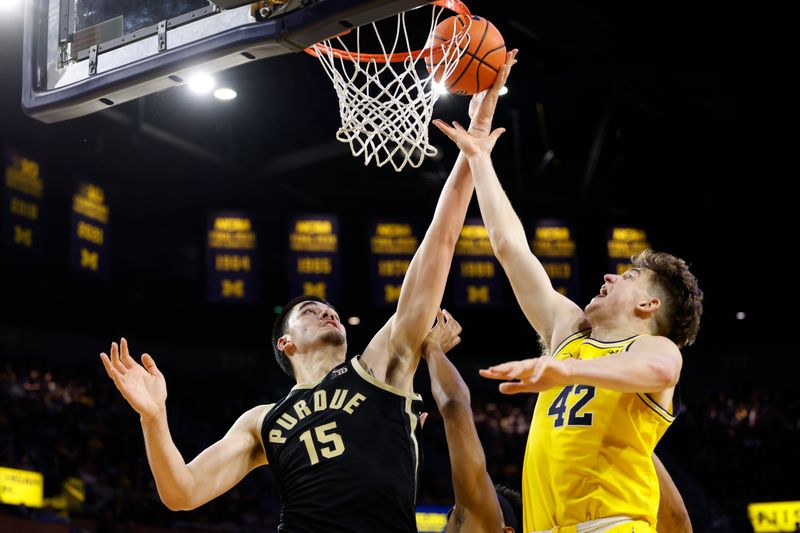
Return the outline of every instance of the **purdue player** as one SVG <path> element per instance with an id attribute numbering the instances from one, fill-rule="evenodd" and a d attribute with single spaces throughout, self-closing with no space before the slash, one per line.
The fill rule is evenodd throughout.
<path id="1" fill-rule="evenodd" d="M 285 399 L 273 405 L 255 407 L 241 415 L 225 436 L 186 465 L 170 436 L 166 414 L 166 384 L 152 357 L 144 354 L 141 366 L 130 356 L 126 340 L 112 344 L 110 357 L 101 353 L 102 363 L 124 397 L 140 415 L 149 461 L 161 500 L 172 510 L 193 509 L 229 490 L 254 468 L 269 463 L 279 484 L 282 507 L 280 531 L 290 533 L 415 532 L 415 496 L 419 449 L 415 434 L 418 418 L 414 403 L 420 399 L 413 391 L 413 379 L 423 342 L 435 318 L 443 293 L 453 254 L 473 190 L 469 167 L 460 154 L 441 194 L 430 225 L 404 277 L 396 311 L 359 356 L 346 360 L 347 347 L 345 331 L 335 310 L 325 301 L 309 297 L 296 298 L 286 306 L 273 329 L 273 345 L 279 364 L 298 384 Z M 473 98 L 470 107 L 471 127 L 479 131 L 489 131 L 499 93 L 514 62 L 515 51 L 509 52 L 492 88 Z"/>
<path id="2" fill-rule="evenodd" d="M 558 530 L 647 532 L 655 530 L 659 505 L 659 484 L 653 457 L 654 447 L 676 416 L 672 398 L 682 365 L 680 348 L 692 344 L 697 334 L 702 307 L 702 293 L 684 261 L 671 255 L 647 250 L 633 259 L 633 268 L 623 275 L 607 274 L 599 294 L 583 310 L 554 289 L 544 268 L 531 251 L 523 227 L 493 170 L 490 153 L 499 131 L 480 135 L 434 120 L 434 124 L 456 142 L 471 166 L 481 213 L 497 257 L 506 272 L 522 310 L 547 347 L 550 356 L 506 363 L 481 371 L 483 377 L 508 381 L 499 386 L 502 393 L 539 392 L 522 470 L 525 532 Z"/>

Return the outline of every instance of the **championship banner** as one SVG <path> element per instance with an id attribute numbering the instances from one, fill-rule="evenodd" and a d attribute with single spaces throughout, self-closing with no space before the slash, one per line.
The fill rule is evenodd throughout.
<path id="1" fill-rule="evenodd" d="M 25 505 L 26 507 L 39 508 L 43 507 L 43 495 L 44 477 L 42 473 L 26 470 L 4 467 L 0 467 L 0 503 L 11 505 Z"/>
<path id="2" fill-rule="evenodd" d="M 373 305 L 379 307 L 395 305 L 399 297 L 401 285 L 411 260 L 419 244 L 414 228 L 410 223 L 397 221 L 378 221 L 373 224 L 370 239 L 370 268 Z"/>
<path id="3" fill-rule="evenodd" d="M 488 232 L 480 217 L 466 219 L 457 243 L 453 263 L 454 269 L 452 275 L 454 282 L 455 300 L 457 305 L 463 307 L 496 307 L 502 305 L 503 301 L 500 277 L 505 275 L 496 259 L 489 239 Z"/>
<path id="4" fill-rule="evenodd" d="M 42 241 L 43 234 L 41 221 L 44 184 L 41 173 L 41 167 L 38 162 L 8 147 L 4 147 L 4 174 L 2 199 L 3 207 L 2 241 L 6 247 L 41 254 L 43 250 Z"/>
<path id="5" fill-rule="evenodd" d="M 83 181 L 77 185 L 77 190 L 73 196 L 70 228 L 71 234 L 71 242 L 70 263 L 73 268 L 91 275 L 104 278 L 108 276 L 109 270 L 108 247 L 109 219 L 110 211 L 103 188 L 91 183 Z"/>
<path id="6" fill-rule="evenodd" d="M 609 272 L 619 275 L 624 273 L 631 268 L 630 257 L 650 247 L 645 230 L 641 228 L 623 225 L 610 227 L 608 233 L 607 243 L 609 266 Z"/>
<path id="7" fill-rule="evenodd" d="M 296 216 L 292 223 L 289 238 L 289 268 L 290 274 L 289 295 L 290 299 L 301 295 L 311 295 L 324 298 L 335 304 L 339 299 L 339 278 L 340 272 L 338 254 L 338 220 L 335 216 L 321 215 Z"/>
<path id="8" fill-rule="evenodd" d="M 221 211 L 210 214 L 207 220 L 207 236 L 206 265 L 207 299 L 212 302 L 257 302 L 259 293 L 258 275 L 257 238 L 252 218 L 247 214 L 234 211 Z"/>
<path id="9" fill-rule="evenodd" d="M 534 254 L 539 259 L 551 280 L 553 287 L 560 293 L 577 303 L 579 298 L 578 265 L 574 228 L 563 220 L 555 219 L 541 219 L 536 222 L 532 233 L 533 237 L 530 243 L 531 248 Z"/>

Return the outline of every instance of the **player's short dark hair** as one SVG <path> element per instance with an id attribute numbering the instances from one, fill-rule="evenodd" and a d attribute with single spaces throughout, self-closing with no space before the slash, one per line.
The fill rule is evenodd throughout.
<path id="1" fill-rule="evenodd" d="M 498 483 L 495 488 L 503 515 L 503 520 L 505 525 L 514 528 L 515 532 L 522 532 L 522 498 L 520 492 Z"/>
<path id="2" fill-rule="evenodd" d="M 631 258 L 633 267 L 650 269 L 654 274 L 650 282 L 662 291 L 662 308 L 656 316 L 656 324 L 658 333 L 671 339 L 680 348 L 691 345 L 695 341 L 699 328 L 700 318 L 703 311 L 703 292 L 699 287 L 697 279 L 689 270 L 687 262 L 670 254 L 647 249 Z"/>
<path id="3" fill-rule="evenodd" d="M 288 357 L 283 351 L 278 348 L 278 341 L 286 332 L 288 318 L 293 308 L 302 303 L 308 301 L 313 301 L 322 303 L 331 307 L 334 307 L 323 298 L 310 295 L 302 295 L 293 299 L 285 305 L 274 322 L 272 330 L 272 345 L 276 360 L 281 369 L 290 377 L 294 378 L 294 371 Z"/>

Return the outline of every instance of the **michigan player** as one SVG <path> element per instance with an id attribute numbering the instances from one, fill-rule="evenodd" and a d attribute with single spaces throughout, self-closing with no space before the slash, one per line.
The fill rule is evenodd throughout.
<path id="1" fill-rule="evenodd" d="M 335 310 L 326 302 L 312 297 L 299 297 L 288 304 L 273 327 L 273 347 L 280 366 L 298 382 L 287 397 L 276 404 L 256 407 L 242 414 L 224 437 L 186 464 L 171 438 L 166 418 L 166 385 L 151 356 L 144 354 L 141 366 L 130 356 L 125 340 L 112 344 L 111 357 L 101 353 L 102 363 L 124 397 L 140 415 L 148 457 L 160 497 L 171 510 L 193 509 L 229 490 L 254 468 L 268 463 L 277 479 L 282 510 L 280 532 L 416 532 L 415 509 L 418 444 L 415 435 L 418 417 L 412 383 L 423 342 L 435 318 L 442 297 L 454 250 L 473 191 L 470 168 L 460 154 L 441 194 L 430 225 L 404 277 L 396 312 L 372 339 L 361 355 L 346 360 L 347 347 L 345 330 Z M 498 96 L 514 61 L 515 51 L 509 53 L 493 87 L 469 106 L 473 128 L 489 130 Z"/>
<path id="2" fill-rule="evenodd" d="M 648 250 L 633 259 L 633 267 L 623 275 L 607 274 L 599 293 L 583 310 L 554 289 L 544 268 L 531 251 L 523 228 L 493 169 L 490 152 L 502 131 L 466 131 L 456 123 L 451 127 L 438 119 L 434 124 L 456 142 L 471 166 L 481 212 L 497 257 L 506 272 L 522 310 L 553 355 L 499 365 L 480 372 L 484 377 L 508 381 L 499 386 L 502 393 L 539 392 L 527 446 L 523 471 L 524 531 L 548 531 L 562 527 L 566 531 L 655 531 L 659 501 L 659 483 L 653 459 L 654 447 L 676 416 L 673 395 L 682 367 L 680 348 L 692 344 L 697 334 L 702 307 L 702 293 L 684 261 L 671 255 Z"/>
<path id="3" fill-rule="evenodd" d="M 498 485 L 493 488 L 486 469 L 484 452 L 474 426 L 470 401 L 470 392 L 457 370 L 444 354 L 460 342 L 461 325 L 446 311 L 440 311 L 435 325 L 424 342 L 422 357 L 426 360 L 429 371 L 433 396 L 443 418 L 451 464 L 455 503 L 448 516 L 447 533 L 468 532 L 521 532 L 522 504 L 519 493 L 507 487 Z M 658 524 L 662 531 L 673 533 L 692 533 L 691 523 L 681 495 L 660 459 L 653 455 L 660 491 L 658 514 Z M 496 492 L 497 501 L 491 496 Z"/>
<path id="4" fill-rule="evenodd" d="M 430 376 L 432 394 L 443 420 L 450 459 L 455 504 L 448 517 L 446 533 L 522 533 L 521 525 L 522 509 L 519 493 L 502 486 L 495 487 L 486 469 L 485 455 L 474 424 L 469 390 L 458 371 L 444 354 L 460 342 L 461 325 L 446 311 L 440 311 L 437 316 L 437 323 L 424 341 L 422 356 L 426 361 Z"/>

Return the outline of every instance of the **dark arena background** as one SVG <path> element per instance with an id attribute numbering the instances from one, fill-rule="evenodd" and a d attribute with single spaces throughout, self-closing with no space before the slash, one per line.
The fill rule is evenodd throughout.
<path id="1" fill-rule="evenodd" d="M 374 244 L 422 237 L 457 150 L 434 126 L 429 133 L 440 154 L 401 172 L 365 164 L 333 137 L 339 124 L 337 96 L 317 60 L 304 53 L 287 53 L 215 73 L 216 86 L 233 89 L 237 97 L 225 101 L 181 85 L 66 121 L 44 123 L 22 111 L 23 0 L 0 0 L 0 138 L 3 166 L 0 260 L 0 532 L 276 531 L 279 513 L 276 489 L 268 468 L 257 468 L 232 490 L 193 512 L 171 512 L 160 501 L 147 463 L 139 418 L 119 395 L 98 358 L 112 342 L 126 336 L 136 357 L 150 352 L 167 378 L 169 420 L 174 440 L 187 461 L 222 436 L 244 410 L 282 398 L 293 384 L 277 367 L 270 343 L 271 324 L 284 303 L 302 291 L 327 295 L 346 321 L 350 354 L 358 353 L 391 314 L 410 252 Z M 597 292 L 604 276 L 646 245 L 688 260 L 705 293 L 706 307 L 697 343 L 683 351 L 679 416 L 656 450 L 684 498 L 695 532 L 794 532 L 800 527 L 800 409 L 795 321 L 798 302 L 796 195 L 798 175 L 798 36 L 794 17 L 766 6 L 559 1 L 513 2 L 470 1 L 471 11 L 492 21 L 519 55 L 494 119 L 507 130 L 493 151 L 494 168 L 557 286 L 583 307 Z M 493 363 L 539 355 L 536 335 L 524 319 L 499 264 L 485 252 L 487 239 L 474 198 L 442 304 L 463 324 L 462 343 L 449 354 L 471 388 L 474 416 L 493 481 L 519 489 L 524 448 L 535 395 L 503 396 L 477 370 Z M 421 362 L 416 384 L 427 410 L 418 498 L 420 531 L 441 531 L 453 497 L 443 424 L 431 397 L 427 369 Z M 469 97 L 445 95 L 436 104 L 433 117 L 465 121 Z M 303 243 L 328 243 L 311 254 Z"/>

